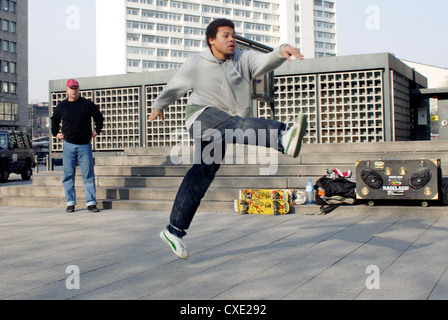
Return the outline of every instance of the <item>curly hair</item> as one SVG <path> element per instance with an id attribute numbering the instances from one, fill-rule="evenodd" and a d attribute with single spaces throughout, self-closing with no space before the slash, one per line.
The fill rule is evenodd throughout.
<path id="1" fill-rule="evenodd" d="M 223 26 L 230 27 L 235 30 L 235 26 L 233 22 L 227 19 L 216 19 L 209 24 L 206 30 L 206 40 L 207 44 L 211 49 L 211 43 L 210 45 L 209 39 L 215 39 L 218 32 L 218 28 Z"/>

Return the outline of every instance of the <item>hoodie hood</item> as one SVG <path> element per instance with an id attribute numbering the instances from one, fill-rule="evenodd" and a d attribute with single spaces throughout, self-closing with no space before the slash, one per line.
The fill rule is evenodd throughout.
<path id="1" fill-rule="evenodd" d="M 211 62 L 215 62 L 222 63 L 228 60 L 221 60 L 215 57 L 212 52 L 211 49 L 208 48 L 208 49 L 198 54 L 201 57 Z"/>

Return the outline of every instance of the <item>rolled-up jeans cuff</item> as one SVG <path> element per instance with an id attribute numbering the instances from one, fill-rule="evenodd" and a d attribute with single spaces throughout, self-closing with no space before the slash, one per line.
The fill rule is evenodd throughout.
<path id="1" fill-rule="evenodd" d="M 184 237 L 187 233 L 185 231 L 175 227 L 171 224 L 170 223 L 167 227 L 168 231 L 173 234 L 179 237 L 180 238 Z"/>

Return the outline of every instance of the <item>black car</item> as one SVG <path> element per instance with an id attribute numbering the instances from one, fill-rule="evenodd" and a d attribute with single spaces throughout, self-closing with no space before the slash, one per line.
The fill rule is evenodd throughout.
<path id="1" fill-rule="evenodd" d="M 19 131 L 0 131 L 0 182 L 3 183 L 7 181 L 10 173 L 20 174 L 23 180 L 30 180 L 33 173 L 33 169 L 36 165 L 34 153 L 29 137 L 26 133 Z"/>

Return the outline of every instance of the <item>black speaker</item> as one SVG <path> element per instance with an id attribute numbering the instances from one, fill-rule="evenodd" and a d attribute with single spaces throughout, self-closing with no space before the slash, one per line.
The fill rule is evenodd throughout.
<path id="1" fill-rule="evenodd" d="M 439 200 L 439 192 L 441 184 L 442 175 L 441 170 L 441 163 L 440 159 L 424 159 L 420 160 L 366 160 L 356 162 L 356 191 L 357 199 L 372 200 L 421 200 L 426 201 L 435 200 Z"/>

